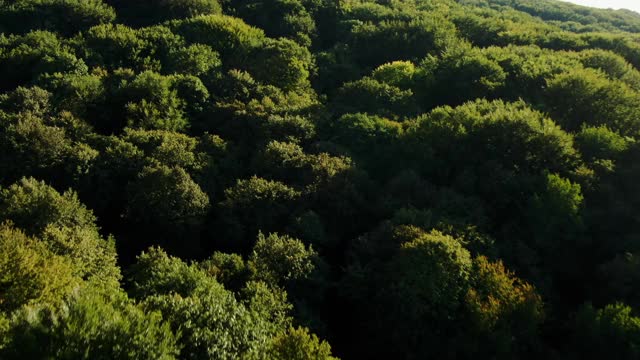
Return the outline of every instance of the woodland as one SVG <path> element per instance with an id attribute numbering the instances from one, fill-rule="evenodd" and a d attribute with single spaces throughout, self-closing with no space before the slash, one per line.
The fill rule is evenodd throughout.
<path id="1" fill-rule="evenodd" d="M 454 359 L 640 359 L 640 24 L 640 14 L 624 10 L 599 10 L 551 0 L 0 0 L 0 359 L 246 359 L 251 360 Z"/>

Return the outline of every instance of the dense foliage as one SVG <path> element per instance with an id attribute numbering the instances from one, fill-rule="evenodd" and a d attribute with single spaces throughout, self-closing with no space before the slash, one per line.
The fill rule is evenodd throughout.
<path id="1" fill-rule="evenodd" d="M 598 10 L 547 0 L 0 0 L 0 358 L 5 359 L 576 359 L 638 359 L 640 355 L 640 101 L 640 15 L 629 11 Z"/>

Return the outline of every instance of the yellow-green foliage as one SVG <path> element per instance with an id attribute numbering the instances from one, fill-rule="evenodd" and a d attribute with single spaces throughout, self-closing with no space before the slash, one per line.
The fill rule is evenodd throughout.
<path id="1" fill-rule="evenodd" d="M 11 223 L 5 223 L 0 226 L 0 289 L 0 310 L 7 314 L 25 305 L 44 303 L 57 305 L 63 298 L 70 294 L 73 290 L 81 285 L 81 279 L 74 275 L 72 260 L 56 254 L 49 250 L 45 244 L 39 239 L 35 239 L 27 236 L 23 232 L 12 227 Z"/>

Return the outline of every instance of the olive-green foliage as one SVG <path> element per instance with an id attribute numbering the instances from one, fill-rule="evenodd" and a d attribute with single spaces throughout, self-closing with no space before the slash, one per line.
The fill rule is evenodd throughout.
<path id="1" fill-rule="evenodd" d="M 449 154 L 469 162 L 469 156 L 483 148 L 482 155 L 485 159 L 497 160 L 510 167 L 518 164 L 520 169 L 564 169 L 570 167 L 576 156 L 572 137 L 563 131 L 549 119 L 527 106 L 524 102 L 506 103 L 499 101 L 476 101 L 455 108 L 445 107 L 436 109 L 426 116 L 420 117 L 411 126 L 407 136 L 414 137 L 419 141 L 424 141 L 435 150 L 440 148 L 446 151 L 452 144 L 451 140 L 461 141 L 468 140 L 471 147 L 469 154 L 459 147 Z M 446 157 L 450 162 L 453 157 Z M 544 157 L 536 158 L 544 153 Z"/>
<path id="2" fill-rule="evenodd" d="M 640 75 L 637 69 L 630 64 L 621 56 L 610 51 L 598 50 L 586 50 L 579 53 L 580 60 L 585 67 L 597 69 L 601 70 L 611 78 L 620 80 L 626 83 L 635 90 L 640 90 Z"/>
<path id="3" fill-rule="evenodd" d="M 347 114 L 336 120 L 333 126 L 332 132 L 334 135 L 333 141 L 350 147 L 352 151 L 359 153 L 366 153 L 370 151 L 376 151 L 376 147 L 382 146 L 393 143 L 403 132 L 402 127 L 399 123 L 377 116 L 370 116 L 363 114 Z"/>
<path id="4" fill-rule="evenodd" d="M 172 88 L 172 79 L 150 72 L 144 72 L 136 77 L 127 87 L 125 91 L 130 101 L 126 105 L 126 112 L 127 122 L 129 126 L 152 130 L 155 129 L 177 131 L 185 129 L 188 125 L 188 121 L 185 117 L 184 112 L 184 101 L 178 97 L 178 91 Z"/>
<path id="5" fill-rule="evenodd" d="M 84 228 L 98 232 L 93 213 L 82 205 L 73 191 L 69 191 L 61 194 L 44 183 L 31 178 L 26 178 L 13 185 L 2 190 L 0 212 L 4 219 L 11 220 L 17 227 L 28 229 L 30 234 L 43 234 L 48 226 L 75 228 Z"/>
<path id="6" fill-rule="evenodd" d="M 260 47 L 254 50 L 253 56 L 255 56 L 254 60 L 249 64 L 248 69 L 255 77 L 259 81 L 276 86 L 284 90 L 293 90 L 297 88 L 306 85 L 309 73 L 312 69 L 312 60 L 310 52 L 305 48 L 288 39 L 277 39 L 279 40 L 266 39 Z"/>
<path id="7" fill-rule="evenodd" d="M 87 204 L 93 208 L 99 216 L 120 216 L 125 205 L 127 196 L 125 189 L 131 179 L 135 178 L 141 169 L 147 164 L 144 152 L 133 144 L 114 136 L 108 137 L 98 137 L 95 145 L 101 152 L 96 159 L 91 170 L 82 183 L 81 192 Z M 115 213 L 109 213 L 115 209 Z M 110 211 L 105 213 L 106 208 Z M 92 188 L 97 190 L 91 192 Z"/>
<path id="8" fill-rule="evenodd" d="M 410 358 L 459 356 L 464 358 L 481 354 L 487 357 L 509 358 L 537 350 L 539 326 L 544 318 L 542 300 L 533 287 L 517 278 L 500 263 L 493 263 L 483 256 L 473 259 L 458 240 L 437 231 L 426 232 L 413 226 L 385 227 L 360 239 L 355 245 L 352 259 L 343 288 L 353 303 L 356 316 L 355 326 L 367 328 L 355 341 L 370 344 L 368 348 L 360 348 L 354 354 L 361 356 L 389 356 L 400 353 L 403 358 Z M 388 339 L 393 341 L 382 343 L 370 343 L 370 339 Z M 449 337 L 453 330 L 458 337 Z"/>
<path id="9" fill-rule="evenodd" d="M 513 214 L 510 207 L 526 201 L 529 196 L 522 189 L 533 189 L 537 178 L 547 171 L 560 173 L 574 167 L 579 157 L 573 146 L 573 138 L 550 120 L 521 101 L 507 104 L 501 101 L 490 102 L 482 100 L 470 103 L 454 108 L 446 107 L 438 108 L 411 123 L 405 133 L 404 142 L 406 158 L 415 168 L 422 169 L 422 173 L 436 183 L 449 184 L 464 193 L 471 193 L 484 200 L 491 211 L 499 211 L 502 222 Z"/>
<path id="10" fill-rule="evenodd" d="M 254 273 L 254 277 L 276 285 L 281 285 L 308 277 L 314 269 L 314 259 L 317 255 L 312 248 L 307 249 L 301 241 L 284 235 L 272 234 L 265 236 L 260 233 L 249 259 L 249 265 Z"/>
<path id="11" fill-rule="evenodd" d="M 289 359 L 312 360 L 332 360 L 337 358 L 331 356 L 331 348 L 327 342 L 319 340 L 316 335 L 308 333 L 308 330 L 303 328 L 290 328 L 287 332 L 275 338 L 269 353 L 269 358 L 281 360 Z"/>
<path id="12" fill-rule="evenodd" d="M 546 87 L 547 81 L 558 75 L 582 67 L 576 56 L 570 56 L 570 53 L 563 53 L 540 48 L 536 46 L 517 46 L 509 45 L 505 47 L 493 46 L 482 50 L 486 57 L 499 64 L 507 76 L 502 89 L 499 93 L 500 97 L 514 101 L 521 97 L 533 103 L 541 101 L 542 94 Z"/>
<path id="13" fill-rule="evenodd" d="M 44 243 L 46 248 L 54 254 L 66 257 L 70 260 L 74 275 L 87 279 L 104 286 L 116 286 L 121 273 L 116 265 L 116 255 L 113 239 L 105 239 L 99 234 L 95 216 L 79 201 L 75 192 L 69 191 L 61 194 L 47 185 L 32 178 L 24 179 L 0 192 L 0 219 L 12 221 L 16 228 L 24 230 L 28 235 L 37 236 Z"/>
<path id="14" fill-rule="evenodd" d="M 418 108 L 415 104 L 414 93 L 410 90 L 403 90 L 395 86 L 384 83 L 368 78 L 364 78 L 357 81 L 344 84 L 338 91 L 334 104 L 335 111 L 339 113 L 351 113 L 366 112 L 373 115 L 392 117 L 405 114 L 410 115 L 414 114 Z"/>
<path id="15" fill-rule="evenodd" d="M 574 21 L 546 21 L 515 10 L 509 7 L 517 7 L 515 2 L 507 4 L 494 5 L 491 9 L 483 8 L 460 8 L 456 12 L 453 20 L 458 26 L 464 36 L 476 45 L 482 47 L 492 45 L 505 46 L 509 44 L 526 45 L 535 45 L 556 50 L 582 50 L 590 48 L 595 48 L 614 51 L 636 66 L 638 66 L 640 46 L 633 41 L 634 36 L 613 30 L 610 26 L 608 31 L 596 24 L 585 26 Z M 463 2 L 468 3 L 474 0 Z"/>
<path id="16" fill-rule="evenodd" d="M 218 53 L 214 51 L 211 47 L 201 44 L 193 44 L 186 47 L 176 50 L 167 57 L 167 63 L 163 68 L 165 72 L 171 72 L 205 77 L 211 74 L 212 71 L 221 66 Z"/>
<path id="17" fill-rule="evenodd" d="M 354 21 L 345 37 L 345 42 L 351 47 L 357 63 L 363 66 L 378 66 L 396 60 L 416 60 L 424 57 L 429 54 L 436 54 L 445 48 L 453 38 L 453 25 L 439 14 L 431 14 L 404 21 L 383 20 L 377 23 L 358 21 Z"/>
<path id="18" fill-rule="evenodd" d="M 133 304 L 120 294 L 111 294 L 111 299 L 95 293 L 90 290 L 83 290 L 65 300 L 59 310 L 53 310 L 43 306 L 32 306 L 21 309 L 11 319 L 9 331 L 10 340 L 4 349 L 0 349 L 0 354 L 4 359 L 39 358 L 76 359 L 81 358 L 104 359 L 176 359 L 180 349 L 176 338 L 159 313 L 144 310 L 139 306 Z"/>
<path id="19" fill-rule="evenodd" d="M 145 0 L 137 1 L 133 3 L 126 0 L 105 0 L 110 4 L 118 11 L 118 16 L 122 18 L 126 23 L 134 25 L 145 25 L 161 23 L 168 20 L 175 19 L 189 18 L 198 15 L 219 14 L 222 10 L 218 0 L 173 0 L 153 1 Z"/>
<path id="20" fill-rule="evenodd" d="M 215 105 L 218 117 L 233 116 L 235 121 L 229 122 L 218 119 L 206 119 L 205 123 L 198 124 L 205 130 L 214 131 L 227 139 L 232 139 L 241 143 L 264 143 L 270 140 L 289 141 L 309 141 L 315 134 L 315 124 L 312 117 L 313 113 L 319 105 L 317 98 L 305 88 L 303 92 L 285 92 L 271 85 L 261 85 L 247 72 L 234 70 L 230 70 L 221 80 L 218 100 Z"/>
<path id="21" fill-rule="evenodd" d="M 119 24 L 107 24 L 93 27 L 73 39 L 73 45 L 90 66 L 99 66 L 106 69 L 130 68 L 141 71 L 151 70 L 168 74 L 177 73 L 200 75 L 205 75 L 221 65 L 218 53 L 205 44 L 187 44 L 184 38 L 174 33 L 167 27 L 158 25 L 139 29 L 135 29 Z"/>
<path id="22" fill-rule="evenodd" d="M 137 261 L 129 270 L 127 279 L 130 284 L 129 294 L 134 298 L 140 300 L 156 295 L 163 295 L 175 293 L 186 297 L 192 295 L 198 288 L 206 283 L 215 284 L 219 287 L 215 279 L 196 266 L 191 266 L 177 258 L 169 256 L 161 249 L 156 247 L 152 247 L 138 256 Z"/>
<path id="23" fill-rule="evenodd" d="M 272 141 L 266 147 L 263 153 L 258 155 L 254 162 L 258 164 L 255 169 L 261 175 L 291 184 L 297 189 L 302 189 L 300 203 L 305 204 L 319 214 L 330 214 L 336 220 L 327 226 L 335 226 L 337 231 L 351 231 L 350 227 L 359 226 L 357 217 L 367 218 L 366 214 L 358 212 L 366 207 L 363 194 L 371 190 L 371 184 L 365 174 L 357 169 L 351 159 L 345 156 L 332 156 L 328 153 L 308 154 L 298 145 L 293 143 L 284 143 Z M 350 216 L 354 221 L 347 225 L 340 220 Z M 298 221 L 290 216 L 289 223 Z"/>
<path id="24" fill-rule="evenodd" d="M 179 37 L 171 33 L 168 29 L 160 27 L 145 29 L 139 31 L 119 24 L 107 24 L 93 27 L 75 38 L 76 45 L 90 65 L 97 66 L 102 66 L 109 69 L 126 68 L 132 68 L 138 70 L 159 70 L 160 65 L 157 52 L 164 43 L 173 48 L 179 46 L 181 42 Z M 143 36 L 146 32 L 149 36 Z"/>
<path id="25" fill-rule="evenodd" d="M 549 81 L 547 92 L 548 106 L 553 116 L 557 118 L 560 125 L 568 131 L 577 131 L 582 125 L 591 126 L 605 126 L 624 135 L 634 136 L 638 133 L 640 125 L 637 120 L 638 116 L 636 105 L 640 98 L 639 94 L 621 81 L 607 79 L 603 73 L 592 70 L 580 70 L 560 75 Z"/>
<path id="26" fill-rule="evenodd" d="M 262 43 L 265 38 L 264 32 L 257 28 L 248 25 L 239 19 L 222 15 L 204 15 L 180 21 L 174 21 L 170 23 L 170 27 L 176 33 L 182 36 L 187 40 L 193 43 L 198 43 L 211 46 L 214 50 L 219 52 L 221 57 L 223 66 L 231 68 L 245 69 L 246 65 L 250 60 L 251 51 Z"/>
<path id="27" fill-rule="evenodd" d="M 115 11 L 101 0 L 18 0 L 3 5 L 0 11 L 0 32 L 9 33 L 23 33 L 29 30 L 46 30 L 67 35 L 71 35 L 95 25 L 114 22 L 116 16 Z"/>
<path id="28" fill-rule="evenodd" d="M 245 263 L 242 257 L 237 254 L 230 254 L 218 252 L 213 252 L 215 253 L 203 261 L 199 263 L 199 267 L 210 276 L 215 277 L 217 281 L 224 285 L 228 289 L 237 291 L 242 288 L 250 276 L 250 270 Z"/>
<path id="29" fill-rule="evenodd" d="M 391 260 L 387 267 L 382 286 L 386 290 L 380 293 L 383 302 L 388 301 L 387 316 L 395 322 L 402 321 L 420 321 L 426 317 L 435 316 L 434 320 L 447 318 L 453 316 L 457 305 L 455 300 L 464 292 L 471 268 L 471 260 L 468 252 L 453 238 L 434 232 L 420 237 L 403 244 L 398 252 Z"/>
<path id="30" fill-rule="evenodd" d="M 73 266 L 69 259 L 54 253 L 39 239 L 29 238 L 22 232 L 13 228 L 8 224 L 2 224 L 0 228 L 0 270 L 2 274 L 0 282 L 2 290 L 0 294 L 0 312 L 10 313 L 23 305 L 42 303 L 56 304 L 80 284 L 80 279 L 73 276 Z"/>
<path id="31" fill-rule="evenodd" d="M 87 67 L 84 61 L 76 57 L 72 50 L 56 34 L 45 31 L 34 30 L 24 35 L 12 35 L 8 37 L 0 36 L 0 76 L 3 80 L 0 86 L 0 90 L 5 91 L 11 90 L 21 85 L 29 85 L 44 74 L 57 72 L 69 74 L 82 74 L 87 72 Z"/>
<path id="32" fill-rule="evenodd" d="M 122 138 L 126 141 L 134 145 L 143 152 L 149 161 L 169 166 L 179 166 L 194 172 L 202 169 L 207 163 L 207 154 L 199 151 L 198 147 L 199 143 L 198 139 L 190 137 L 184 134 L 161 130 L 138 130 L 126 128 Z"/>
<path id="33" fill-rule="evenodd" d="M 350 159 L 343 157 L 333 157 L 326 153 L 316 154 L 311 154 L 305 153 L 302 147 L 294 143 L 286 142 L 271 141 L 266 146 L 263 152 L 256 160 L 256 167 L 259 173 L 284 182 L 301 186 L 306 186 L 306 190 L 310 192 L 317 191 L 328 184 L 334 178 L 338 177 L 342 174 L 349 171 L 351 164 Z"/>
<path id="34" fill-rule="evenodd" d="M 421 94 L 424 102 L 432 107 L 443 104 L 456 105 L 471 100 L 494 97 L 495 92 L 505 85 L 506 75 L 502 68 L 497 61 L 489 58 L 478 49 L 472 47 L 465 43 L 461 43 L 448 47 L 438 58 L 432 55 L 429 56 L 421 62 L 417 79 L 416 92 Z"/>
<path id="35" fill-rule="evenodd" d="M 270 327 L 266 319 L 260 317 L 235 300 L 233 294 L 225 290 L 217 281 L 195 265 L 189 265 L 176 258 L 170 257 L 160 249 L 154 248 L 141 255 L 131 271 L 132 294 L 135 298 L 144 299 L 143 305 L 145 309 L 160 311 L 165 319 L 178 334 L 178 343 L 181 347 L 181 358 L 191 359 L 210 358 L 224 359 L 245 358 L 256 358 L 265 351 L 270 334 Z"/>
<path id="36" fill-rule="evenodd" d="M 639 263 L 640 159 L 640 15 L 632 12 L 585 8 L 553 0 L 339 0 L 0 0 L 0 358 L 333 359 L 331 349 L 344 358 L 444 359 L 637 358 L 637 322 Z M 128 276 L 120 290 L 121 267 Z"/>
<path id="37" fill-rule="evenodd" d="M 278 287 L 266 283 L 262 281 L 249 280 L 240 291 L 240 298 L 245 306 L 256 315 L 269 321 L 267 325 L 272 333 L 279 333 L 284 331 L 287 327 L 291 326 L 293 319 L 291 315 L 293 307 L 289 302 L 287 292 Z"/>
<path id="38" fill-rule="evenodd" d="M 297 142 L 308 141 L 314 138 L 316 134 L 315 124 L 307 117 L 299 115 L 286 115 L 270 115 L 262 125 L 266 138 L 281 141 L 286 141 Z"/>
<path id="39" fill-rule="evenodd" d="M 413 79 L 416 74 L 416 68 L 414 64 L 408 61 L 395 61 L 390 63 L 384 64 L 375 69 L 372 73 L 372 78 L 382 83 L 383 83 L 402 88 L 409 87 L 413 84 Z"/>
<path id="40" fill-rule="evenodd" d="M 534 207 L 539 208 L 539 213 L 543 216 L 548 217 L 546 226 L 552 226 L 553 223 L 548 222 L 550 220 L 555 217 L 550 211 L 557 212 L 565 216 L 565 220 L 578 217 L 580 208 L 583 198 L 579 184 L 574 184 L 569 181 L 555 174 L 549 174 L 547 178 L 544 195 L 533 197 Z M 541 229 L 541 226 L 533 226 L 537 229 Z"/>
<path id="41" fill-rule="evenodd" d="M 633 189 L 639 168 L 634 164 L 639 149 L 636 142 L 629 142 L 625 150 L 617 154 L 614 159 L 599 161 L 593 165 L 602 164 L 601 168 L 594 166 L 597 170 L 596 175 L 598 180 L 596 189 L 584 188 L 585 202 L 584 213 L 590 233 L 597 234 L 593 246 L 596 250 L 597 258 L 601 263 L 607 263 L 617 256 L 636 252 L 636 247 L 632 239 L 636 237 L 636 219 L 630 215 L 637 201 L 637 196 Z M 609 302 L 615 302 L 622 299 L 612 298 Z"/>
<path id="42" fill-rule="evenodd" d="M 132 185 L 130 206 L 128 214 L 134 221 L 149 222 L 164 222 L 178 224 L 191 222 L 206 214 L 209 204 L 209 199 L 183 169 L 179 167 L 158 166 L 144 168 L 138 177 L 138 181 Z"/>
<path id="43" fill-rule="evenodd" d="M 5 315 L 3 314 L 5 313 L 0 313 L 0 352 L 5 347 L 9 340 L 9 336 L 8 332 L 10 325 L 9 326 L 9 321 Z"/>
<path id="44" fill-rule="evenodd" d="M 626 34 L 594 33 L 589 33 L 581 36 L 587 43 L 591 47 L 613 51 L 620 55 L 627 61 L 632 64 L 637 68 L 640 64 L 640 46 L 630 37 L 624 35 Z"/>
<path id="45" fill-rule="evenodd" d="M 358 164 L 377 176 L 383 176 L 388 173 L 389 167 L 394 167 L 400 164 L 397 163 L 395 148 L 402 136 L 404 130 L 400 123 L 382 117 L 369 115 L 360 113 L 361 114 L 347 114 L 337 119 L 331 125 L 332 141 L 344 146 L 348 146 L 354 159 L 358 162 Z"/>
<path id="46" fill-rule="evenodd" d="M 517 277 L 511 272 L 507 270 L 501 262 L 490 262 L 484 255 L 474 259 L 471 278 L 471 287 L 465 297 L 465 305 L 470 314 L 470 329 L 469 344 L 468 351 L 475 356 L 482 354 L 484 356 L 506 358 L 517 356 L 516 354 L 530 354 L 539 351 L 539 328 L 544 319 L 544 312 L 542 299 L 536 292 L 535 288 Z M 474 345 L 473 339 L 477 341 Z"/>
<path id="47" fill-rule="evenodd" d="M 51 100 L 52 94 L 44 89 L 37 87 L 25 88 L 27 87 L 18 87 L 18 88 L 10 92 L 3 94 L 0 99 L 0 103 L 3 111 L 9 114 L 15 113 L 28 112 L 36 116 L 42 117 L 51 113 Z"/>
<path id="48" fill-rule="evenodd" d="M 98 117 L 104 106 L 107 90 L 104 84 L 104 78 L 103 74 L 65 75 L 60 73 L 56 73 L 47 77 L 43 85 L 51 94 L 51 102 L 53 107 L 68 111 L 74 115 L 83 119 L 90 119 L 94 122 L 98 122 L 93 118 Z"/>
<path id="49" fill-rule="evenodd" d="M 613 356 L 619 359 L 633 359 L 638 357 L 638 342 L 640 338 L 640 319 L 632 314 L 632 308 L 620 303 L 609 305 L 599 310 L 590 305 L 583 306 L 576 315 L 574 326 L 575 335 L 567 353 L 572 358 L 597 358 L 601 356 Z"/>
<path id="50" fill-rule="evenodd" d="M 82 141 L 85 136 L 91 132 L 91 127 L 68 112 L 64 111 L 56 114 L 53 110 L 51 102 L 51 93 L 37 87 L 27 88 L 20 87 L 15 90 L 0 97 L 0 102 L 8 113 L 0 113 L 0 153 L 13 157 L 13 161 L 1 164 L 2 174 L 1 181 L 6 184 L 10 184 L 22 177 L 28 176 L 47 177 L 52 178 L 60 186 L 76 185 L 79 178 L 86 173 L 97 155 L 96 151 Z"/>
<path id="51" fill-rule="evenodd" d="M 438 232 L 426 233 L 417 228 L 403 227 L 389 232 L 385 230 L 356 242 L 354 262 L 350 265 L 343 289 L 357 306 L 352 309 L 358 317 L 358 324 L 367 330 L 357 340 L 365 339 L 376 340 L 368 350 L 363 348 L 358 352 L 362 357 L 366 354 L 400 354 L 404 358 L 417 358 L 422 354 L 436 355 L 441 351 L 446 351 L 447 345 L 436 347 L 430 345 L 447 340 L 438 336 L 455 323 L 455 318 L 459 312 L 460 299 L 467 291 L 472 262 L 470 255 L 456 240 Z M 379 342 L 383 339 L 389 339 L 385 346 Z M 388 334 L 385 329 L 392 328 L 393 332 Z"/>
<path id="52" fill-rule="evenodd" d="M 528 245 L 535 253 L 535 265 L 546 269 L 545 273 L 550 275 L 554 280 L 545 279 L 545 286 L 556 286 L 555 293 L 561 293 L 569 290 L 564 283 L 577 283 L 583 275 L 584 262 L 588 259 L 578 258 L 571 258 L 570 254 L 577 252 L 586 252 L 591 245 L 591 240 L 583 233 L 584 229 L 583 217 L 584 197 L 581 190 L 581 186 L 559 176 L 555 174 L 548 174 L 542 188 L 531 199 L 526 212 L 528 227 L 530 233 L 531 241 Z M 532 260 L 522 257 L 517 262 Z M 530 264 L 528 271 L 533 271 Z M 532 272 L 538 272 L 537 268 Z M 576 292 L 580 290 L 572 290 Z"/>
<path id="53" fill-rule="evenodd" d="M 267 35 L 274 38 L 283 37 L 289 38 L 303 45 L 307 46 L 311 45 L 311 41 L 316 35 L 316 25 L 314 20 L 305 7 L 306 2 L 294 0 L 274 0 L 262 1 L 242 0 L 233 3 L 235 14 L 251 25 L 264 29 Z"/>
<path id="54" fill-rule="evenodd" d="M 599 127 L 584 127 L 576 136 L 576 142 L 579 149 L 585 159 L 614 159 L 622 152 L 628 148 L 630 140 L 629 138 L 625 138 L 610 130 L 605 126 Z"/>
<path id="55" fill-rule="evenodd" d="M 508 5 L 518 10 L 544 19 L 569 22 L 570 21 L 587 26 L 591 25 L 610 30 L 618 28 L 626 31 L 637 32 L 640 30 L 640 24 L 636 14 L 627 10 L 603 10 L 576 5 L 565 2 L 558 2 L 546 0 L 542 0 L 534 3 L 522 0 L 511 1 L 503 0 L 492 0 L 491 2 L 485 1 L 480 1 L 480 3 L 503 5 Z"/>
<path id="56" fill-rule="evenodd" d="M 188 359 L 214 358 L 218 359 L 260 358 L 260 354 L 264 354 L 266 343 L 269 339 L 266 325 L 245 308 L 234 300 L 233 296 L 218 285 L 218 287 L 210 287 L 197 296 L 183 297 L 175 293 L 161 296 L 153 296 L 145 300 L 144 307 L 148 310 L 159 311 L 176 332 L 179 332 L 178 343 L 181 347 L 181 358 Z"/>
<path id="57" fill-rule="evenodd" d="M 245 180 L 240 180 L 232 187 L 225 191 L 225 200 L 220 204 L 225 225 L 230 228 L 228 234 L 241 243 L 234 246 L 246 246 L 242 243 L 252 242 L 258 234 L 258 230 L 270 231 L 283 225 L 291 215 L 292 209 L 300 195 L 298 191 L 280 182 L 266 180 L 255 176 Z"/>

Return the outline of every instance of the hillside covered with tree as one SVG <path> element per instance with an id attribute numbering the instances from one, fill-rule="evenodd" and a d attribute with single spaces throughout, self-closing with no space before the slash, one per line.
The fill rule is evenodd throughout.
<path id="1" fill-rule="evenodd" d="M 0 359 L 8 359 L 490 359 L 640 359 L 640 13 L 600 10 L 545 0 L 0 0 Z"/>

